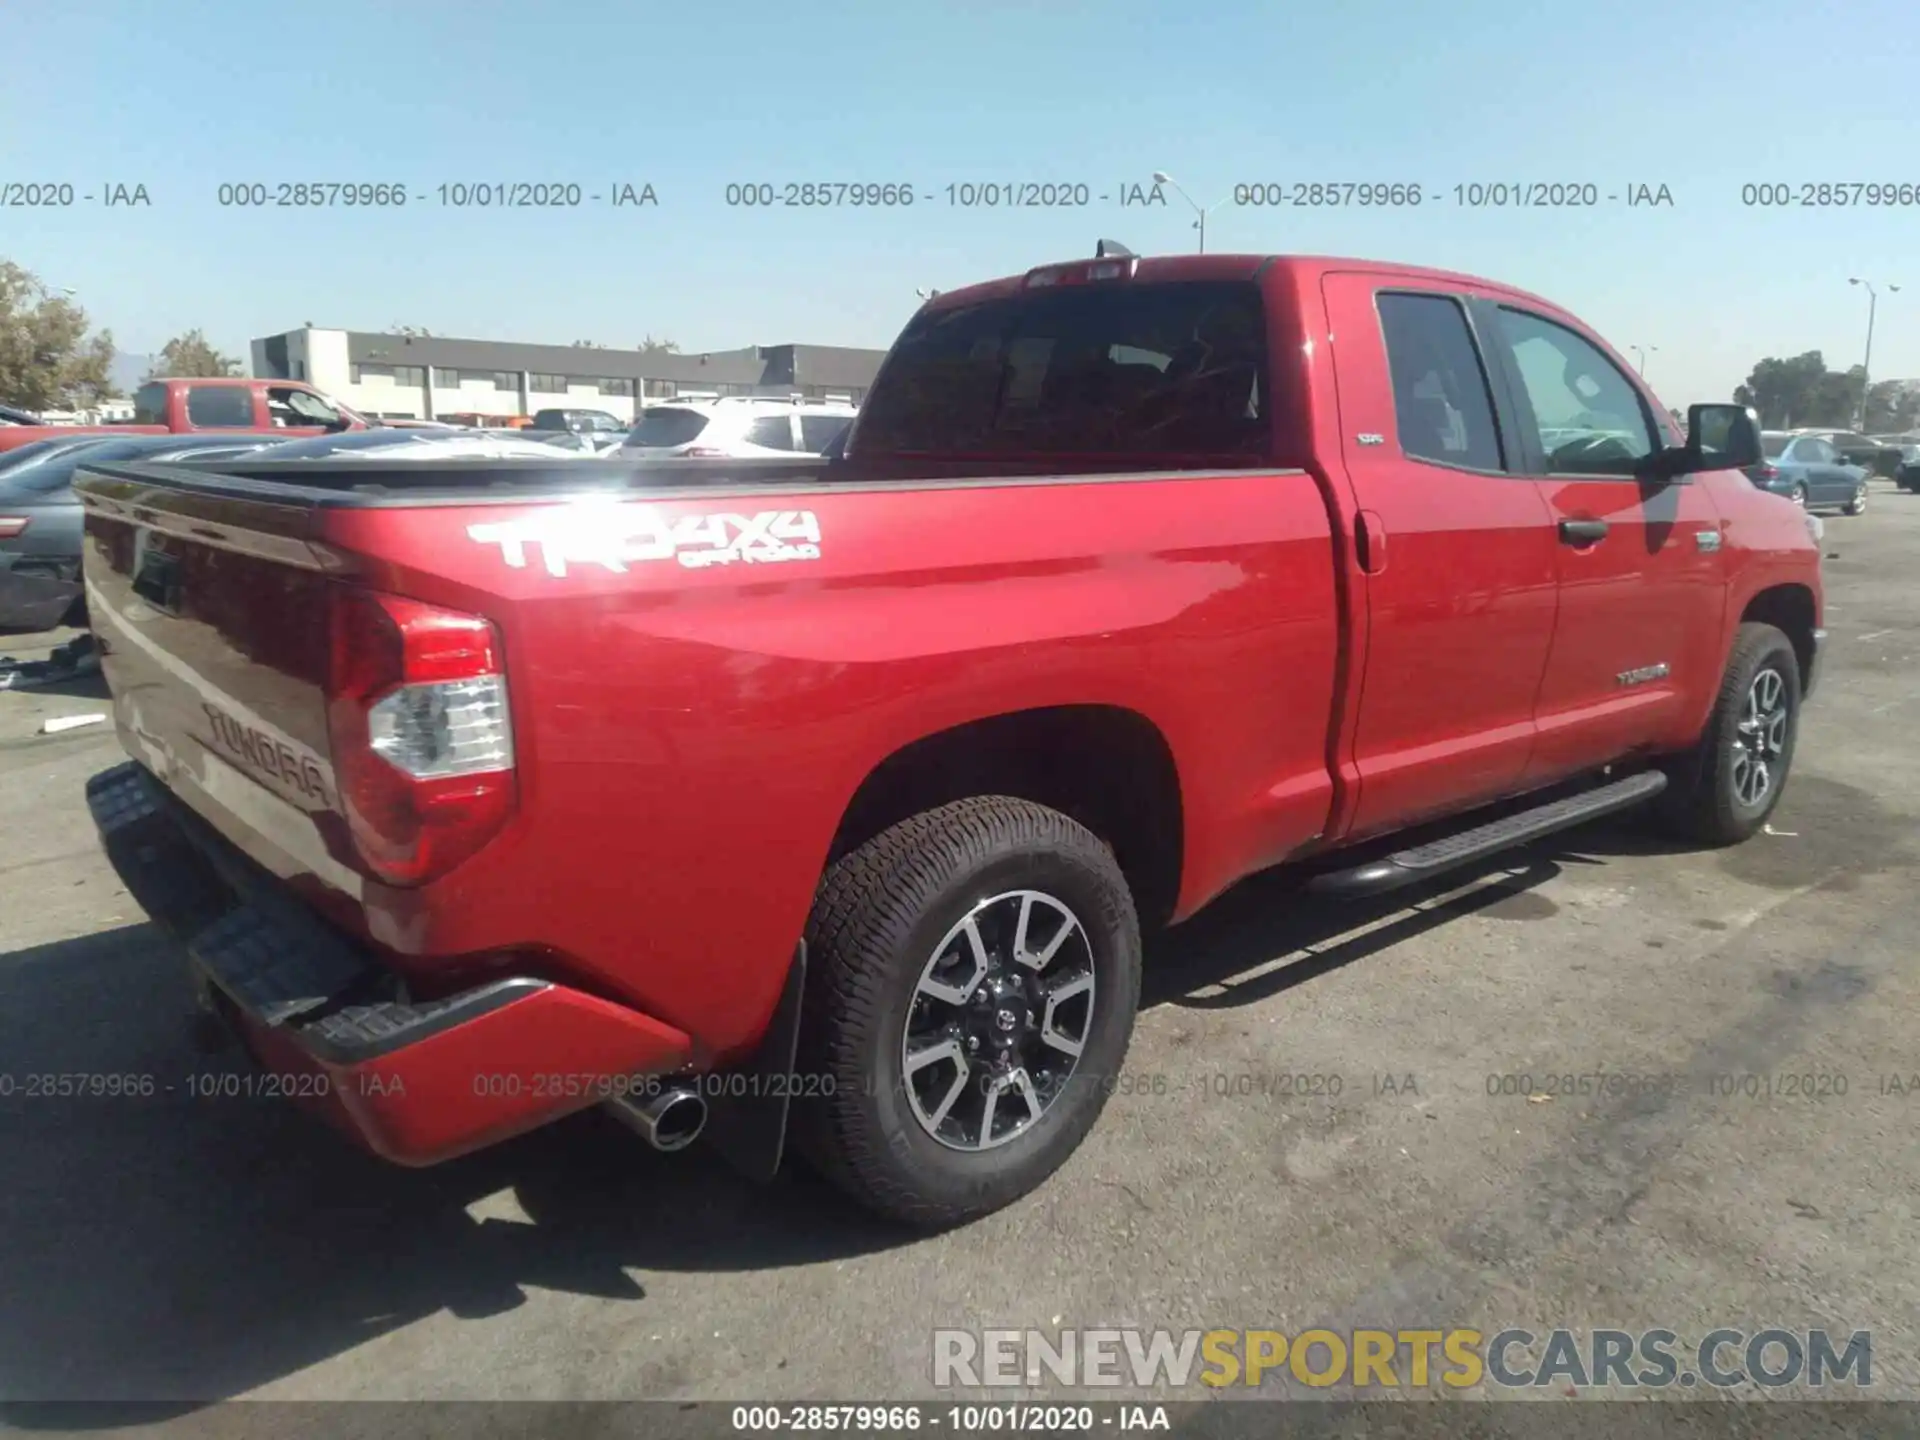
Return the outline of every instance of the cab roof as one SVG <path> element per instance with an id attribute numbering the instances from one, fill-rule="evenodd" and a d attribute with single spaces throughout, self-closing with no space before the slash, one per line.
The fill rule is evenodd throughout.
<path id="1" fill-rule="evenodd" d="M 1497 292 L 1555 312 L 1562 308 L 1543 297 L 1506 284 L 1471 275 L 1429 267 L 1351 257 L 1238 253 L 1224 254 L 1122 257 L 1134 266 L 1129 284 L 1201 281 L 1290 280 L 1295 287 L 1313 286 L 1326 273 L 1358 270 L 1387 275 L 1410 282 L 1436 285 L 1451 289 L 1471 289 Z M 1035 271 L 1094 264 L 1104 257 L 1086 256 L 1048 262 L 1023 273 L 937 293 L 924 304 L 923 312 L 939 312 L 1023 292 Z"/>

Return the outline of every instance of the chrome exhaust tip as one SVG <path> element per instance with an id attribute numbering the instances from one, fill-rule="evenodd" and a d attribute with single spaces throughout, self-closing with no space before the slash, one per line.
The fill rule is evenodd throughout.
<path id="1" fill-rule="evenodd" d="M 612 1113 L 656 1150 L 670 1153 L 684 1149 L 696 1140 L 706 1125 L 707 1106 L 703 1096 L 688 1088 L 671 1088 L 646 1097 L 620 1096 L 605 1103 Z"/>

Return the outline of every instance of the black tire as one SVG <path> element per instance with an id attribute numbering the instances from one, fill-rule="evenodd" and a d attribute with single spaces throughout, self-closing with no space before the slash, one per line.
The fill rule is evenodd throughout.
<path id="1" fill-rule="evenodd" d="M 1788 779 L 1797 741 L 1801 704 L 1799 660 L 1787 635 L 1771 625 L 1746 623 L 1740 626 L 1707 727 L 1698 747 L 1668 764 L 1669 785 L 1655 809 L 1666 830 L 1680 837 L 1708 847 L 1741 843 L 1761 829 L 1780 799 Z M 1741 769 L 1735 746 L 1753 689 L 1767 670 L 1778 674 L 1785 711 L 1784 740 L 1778 756 L 1769 762 L 1770 778 L 1764 794 L 1749 804 L 1739 794 L 1736 781 Z"/>
<path id="2" fill-rule="evenodd" d="M 1857 489 L 1853 497 L 1843 507 L 1843 514 L 1850 516 L 1858 516 L 1864 513 L 1867 507 L 1868 499 L 1868 484 L 1863 481 Z"/>
<path id="3" fill-rule="evenodd" d="M 1804 508 L 1809 505 L 1810 499 L 1808 489 L 1805 484 L 1796 484 L 1788 494 L 1793 503 Z"/>
<path id="4" fill-rule="evenodd" d="M 831 866 L 819 887 L 807 928 L 808 970 L 798 1068 L 811 1094 L 795 1107 L 795 1148 L 823 1175 L 871 1212 L 923 1229 L 945 1229 L 996 1211 L 1040 1186 L 1077 1149 L 1099 1116 L 1124 1063 L 1138 1006 L 1142 952 L 1135 902 L 1109 847 L 1064 814 L 1017 798 L 987 796 L 952 803 L 902 821 Z M 1057 897 L 1080 922 L 1094 987 L 1083 1022 L 1082 1052 L 1051 1101 L 1025 1131 L 990 1149 L 951 1149 L 924 1126 L 908 1093 L 903 1039 L 925 967 L 950 931 L 990 896 L 1026 889 Z"/>

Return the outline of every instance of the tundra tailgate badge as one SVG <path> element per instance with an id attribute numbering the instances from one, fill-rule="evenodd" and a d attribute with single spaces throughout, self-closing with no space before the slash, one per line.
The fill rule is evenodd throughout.
<path id="1" fill-rule="evenodd" d="M 821 532 L 815 512 L 798 510 L 765 511 L 749 516 L 727 512 L 685 515 L 675 520 L 657 507 L 591 501 L 468 528 L 469 538 L 480 544 L 499 546 L 506 566 L 517 569 L 528 567 L 528 546 L 538 546 L 546 572 L 556 577 L 566 577 L 569 565 L 598 565 L 613 573 L 625 573 L 631 564 L 672 559 L 688 569 L 738 563 L 756 564 L 820 559 Z"/>

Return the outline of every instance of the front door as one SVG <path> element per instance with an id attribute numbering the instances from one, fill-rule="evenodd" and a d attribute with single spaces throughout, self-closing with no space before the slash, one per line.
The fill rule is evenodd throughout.
<path id="1" fill-rule="evenodd" d="M 1720 516 L 1697 476 L 1657 483 L 1636 478 L 1637 465 L 1669 442 L 1652 400 L 1604 350 L 1565 322 L 1508 301 L 1485 301 L 1475 308 L 1507 371 L 1521 453 L 1555 524 L 1559 588 L 1558 618 L 1535 712 L 1539 733 L 1527 774 L 1530 783 L 1543 783 L 1616 760 L 1635 750 L 1680 748 L 1695 739 L 1723 666 L 1725 585 Z"/>
<path id="2" fill-rule="evenodd" d="M 1363 544 L 1365 635 L 1358 708 L 1341 769 L 1357 795 L 1348 812 L 1346 835 L 1371 834 L 1513 791 L 1522 781 L 1534 738 L 1533 708 L 1552 637 L 1556 596 L 1556 544 L 1551 520 L 1537 487 L 1521 474 L 1511 440 L 1500 432 L 1487 361 L 1464 294 L 1412 290 L 1390 276 L 1341 271 L 1324 277 L 1344 459 Z"/>

